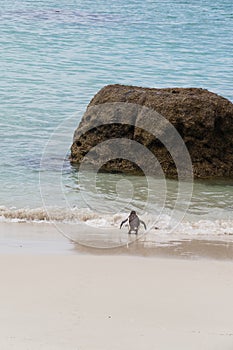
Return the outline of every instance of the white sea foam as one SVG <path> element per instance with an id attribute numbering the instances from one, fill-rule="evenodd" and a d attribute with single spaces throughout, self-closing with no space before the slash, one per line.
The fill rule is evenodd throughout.
<path id="1" fill-rule="evenodd" d="M 105 215 L 94 212 L 87 208 L 81 209 L 78 208 L 66 209 L 55 207 L 49 209 L 49 214 L 44 207 L 38 208 L 23 208 L 19 209 L 2 206 L 0 208 L 0 220 L 4 222 L 33 222 L 35 223 L 46 222 L 58 224 L 60 223 L 65 224 L 84 224 L 91 228 L 105 229 L 108 228 L 119 228 L 121 221 L 127 218 L 128 213 L 120 213 L 113 215 Z M 164 243 L 172 240 L 187 239 L 217 239 L 226 241 L 233 240 L 233 220 L 202 220 L 190 221 L 184 220 L 176 225 L 174 229 L 170 226 L 170 219 L 169 215 L 163 215 L 157 218 L 150 214 L 145 213 L 140 218 L 146 222 L 148 231 L 146 231 L 145 240 L 148 241 L 164 244 Z M 126 232 L 126 227 L 121 228 Z M 140 233 L 145 233 L 142 229 Z"/>
<path id="2" fill-rule="evenodd" d="M 42 207 L 38 208 L 23 208 L 19 209 L 13 208 L 8 208 L 4 206 L 0 206 L 0 216 L 2 221 L 31 221 L 40 222 L 38 221 L 49 222 L 53 221 L 62 222 L 69 222 L 82 221 L 84 222 L 88 220 L 95 219 L 97 216 L 97 214 L 86 209 L 83 210 L 74 208 L 72 209 L 66 209 L 55 207 L 49 209 L 49 211 Z"/>

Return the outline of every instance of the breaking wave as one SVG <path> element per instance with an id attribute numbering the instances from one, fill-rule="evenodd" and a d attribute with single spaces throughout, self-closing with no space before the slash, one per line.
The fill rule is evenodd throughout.
<path id="1" fill-rule="evenodd" d="M 0 206 L 0 217 L 2 221 L 22 221 L 45 222 L 49 222 L 53 221 L 64 222 L 69 222 L 82 221 L 84 222 L 88 220 L 97 218 L 98 216 L 96 213 L 92 212 L 87 209 L 84 210 L 75 208 L 71 209 L 63 209 L 54 207 L 49 209 L 49 214 L 46 209 L 42 207 L 38 208 L 19 208 L 21 209 L 13 208 L 8 208 L 4 206 Z"/>
<path id="2" fill-rule="evenodd" d="M 29 222 L 39 223 L 43 222 L 54 223 L 65 223 L 69 224 L 80 223 L 85 224 L 88 226 L 99 228 L 119 228 L 121 221 L 127 217 L 128 213 L 120 213 L 113 215 L 103 215 L 86 208 L 82 209 L 78 208 L 60 208 L 56 207 L 50 208 L 48 213 L 46 209 L 42 207 L 38 208 L 23 208 L 19 209 L 15 208 L 8 208 L 4 206 L 0 206 L 0 220 L 3 222 Z M 158 218 L 150 214 L 143 214 L 141 217 L 146 223 L 149 229 L 148 234 L 149 239 L 163 240 L 176 239 L 208 238 L 228 240 L 233 238 L 233 220 L 202 220 L 184 220 L 176 226 L 174 230 L 169 226 L 170 215 L 162 215 Z"/>

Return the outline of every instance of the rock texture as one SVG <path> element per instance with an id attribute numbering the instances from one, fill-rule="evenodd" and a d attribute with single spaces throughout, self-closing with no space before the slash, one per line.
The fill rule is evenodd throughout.
<path id="1" fill-rule="evenodd" d="M 71 162 L 79 164 L 89 151 L 104 141 L 116 138 L 124 138 L 132 140 L 143 145 L 155 155 L 158 160 L 157 171 L 161 170 L 169 177 L 177 177 L 176 161 L 170 149 L 164 144 L 163 140 L 169 133 L 168 125 L 162 123 L 158 128 L 157 137 L 144 128 L 143 125 L 154 127 L 158 122 L 156 113 L 161 115 L 176 128 L 188 150 L 192 162 L 194 178 L 223 177 L 233 177 L 233 104 L 228 100 L 207 90 L 196 88 L 169 88 L 161 89 L 119 85 L 108 85 L 99 91 L 90 102 L 79 126 L 75 131 L 70 158 Z M 105 163 L 98 163 L 99 153 L 94 150 L 96 162 L 101 170 L 139 173 L 143 170 L 139 161 L 122 157 L 107 159 Z M 111 104 L 118 104 L 126 106 L 127 112 L 123 113 L 116 108 L 112 111 Z M 110 148 L 106 141 L 101 152 L 108 152 Z M 117 123 L 115 118 L 117 113 L 124 114 Z M 142 106 L 148 111 L 155 111 L 155 114 L 149 112 L 145 113 L 141 110 Z M 183 154 L 179 145 L 175 153 Z M 183 171 L 186 166 L 184 157 Z M 169 143 L 177 143 L 169 139 Z M 142 125 L 140 119 L 144 118 Z M 98 106 L 102 108 L 94 108 Z M 150 167 L 146 170 L 150 171 Z"/>

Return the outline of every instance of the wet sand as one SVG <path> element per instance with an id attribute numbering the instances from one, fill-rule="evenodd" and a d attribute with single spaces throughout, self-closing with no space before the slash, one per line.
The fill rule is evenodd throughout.
<path id="1" fill-rule="evenodd" d="M 0 254 L 68 254 L 72 253 L 73 249 L 73 245 L 71 241 L 70 241 L 60 233 L 54 225 L 46 223 L 8 222 L 0 222 Z"/>
<path id="2" fill-rule="evenodd" d="M 79 244 L 66 237 L 53 224 L 43 223 L 2 223 L 0 225 L 0 253 L 17 254 L 69 254 L 108 255 L 121 255 L 164 258 L 205 259 L 228 260 L 233 260 L 233 240 L 222 241 L 214 239 L 210 240 L 206 239 L 172 240 L 168 242 L 151 242 L 144 236 L 136 242 L 134 236 L 131 243 L 118 246 L 114 248 L 106 246 L 106 248 L 94 248 L 96 242 L 88 242 L 90 246 L 86 246 L 84 240 L 80 240 Z"/>

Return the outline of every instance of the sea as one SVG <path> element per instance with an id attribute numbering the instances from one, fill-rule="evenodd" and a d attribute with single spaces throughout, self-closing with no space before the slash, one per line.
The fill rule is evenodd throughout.
<path id="1" fill-rule="evenodd" d="M 167 0 L 163 1 L 141 0 L 95 1 L 85 0 L 2 0 L 0 10 L 0 68 L 1 72 L 0 95 L 0 129 L 1 141 L 0 164 L 0 221 L 16 222 L 38 222 L 69 223 L 73 225 L 94 229 L 98 228 L 98 232 L 114 229 L 118 232 L 120 222 L 126 218 L 131 210 L 136 210 L 140 217 L 147 225 L 147 229 L 160 243 L 171 238 L 202 238 L 233 241 L 233 179 L 180 181 L 144 176 L 98 173 L 83 182 L 76 168 L 70 164 L 69 157 L 74 133 L 91 99 L 104 86 L 110 84 L 121 84 L 160 88 L 171 87 L 195 87 L 207 89 L 233 101 L 233 0 Z M 77 230 L 75 239 L 79 239 Z"/>

